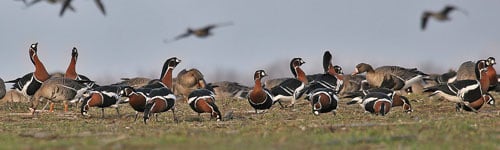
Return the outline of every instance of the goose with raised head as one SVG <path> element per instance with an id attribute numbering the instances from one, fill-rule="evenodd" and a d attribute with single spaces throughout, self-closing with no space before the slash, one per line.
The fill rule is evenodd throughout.
<path id="1" fill-rule="evenodd" d="M 34 95 L 37 90 L 39 89 L 43 82 L 47 80 L 50 76 L 45 67 L 38 57 L 37 50 L 38 43 L 35 43 L 30 46 L 29 50 L 29 54 L 31 62 L 33 63 L 35 68 L 34 72 L 29 73 L 20 78 L 15 79 L 15 80 L 8 81 L 5 83 L 14 83 L 12 89 L 16 89 L 18 90 L 26 96 L 30 97 L 30 96 Z"/>
<path id="2" fill-rule="evenodd" d="M 296 102 L 296 100 L 302 96 L 304 92 L 303 90 L 306 84 L 308 84 L 308 80 L 305 73 L 300 67 L 302 65 L 306 62 L 301 59 L 303 58 L 293 58 L 290 63 L 290 69 L 291 71 L 294 76 L 294 78 L 285 80 L 278 85 L 270 89 L 271 94 L 274 95 L 274 100 L 290 99 L 291 100 L 291 104 L 289 106 L 293 107 Z"/>
<path id="3" fill-rule="evenodd" d="M 273 104 L 277 102 L 281 104 L 280 100 L 274 97 L 269 90 L 263 87 L 262 82 L 262 78 L 267 76 L 267 73 L 263 70 L 257 70 L 254 74 L 254 87 L 249 92 L 248 97 L 248 101 L 250 105 L 254 108 L 256 113 L 258 113 L 258 110 L 265 110 L 270 109 Z"/>

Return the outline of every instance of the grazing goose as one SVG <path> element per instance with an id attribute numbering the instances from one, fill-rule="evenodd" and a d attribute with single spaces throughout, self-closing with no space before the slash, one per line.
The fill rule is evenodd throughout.
<path id="1" fill-rule="evenodd" d="M 249 104 L 254 108 L 256 113 L 258 113 L 258 110 L 265 110 L 270 109 L 270 108 L 274 103 L 279 102 L 281 106 L 282 105 L 279 99 L 277 99 L 273 96 L 269 90 L 263 87 L 261 83 L 261 79 L 266 76 L 267 76 L 266 72 L 263 70 L 257 70 L 254 74 L 254 80 L 255 84 L 252 90 L 249 91 L 248 98 Z"/>
<path id="2" fill-rule="evenodd" d="M 179 35 L 170 41 L 168 40 L 164 40 L 165 44 L 166 43 L 179 40 L 191 36 L 189 35 L 194 35 L 197 37 L 201 38 L 205 38 L 211 35 L 212 35 L 211 30 L 215 28 L 220 27 L 232 25 L 234 24 L 230 22 L 228 23 L 214 24 L 208 25 L 204 27 L 196 29 L 194 29 L 188 28 L 186 32 L 180 35 Z"/>
<path id="3" fill-rule="evenodd" d="M 366 78 L 371 87 L 382 87 L 391 89 L 396 90 L 405 90 L 413 85 L 423 81 L 424 78 L 429 76 L 428 75 L 419 71 L 415 68 L 409 69 L 397 66 L 383 66 L 378 68 L 374 70 L 371 65 L 365 63 L 361 63 L 357 65 L 353 74 L 354 75 L 366 72 Z"/>
<path id="4" fill-rule="evenodd" d="M 127 86 L 125 88 L 124 86 L 122 93 L 119 95 L 126 97 L 128 97 L 128 100 L 127 100 L 129 104 L 135 111 L 134 123 L 137 120 L 139 112 L 144 112 L 148 96 L 146 95 L 152 90 L 149 88 L 140 88 L 136 90 L 133 87 Z"/>
<path id="5" fill-rule="evenodd" d="M 197 89 L 202 88 L 202 86 L 201 82 L 204 82 L 204 77 L 202 73 L 197 69 L 193 68 L 188 70 L 184 69 L 179 72 L 176 79 L 176 83 L 173 90 L 176 96 L 178 96 L 178 99 L 185 99 L 193 90 Z"/>
<path id="6" fill-rule="evenodd" d="M 6 94 L 6 90 L 4 81 L 1 77 L 0 80 L 0 99 L 2 99 Z"/>
<path id="7" fill-rule="evenodd" d="M 365 90 L 348 93 L 343 97 L 346 98 L 353 98 L 351 102 L 348 103 L 351 104 L 356 103 L 360 103 L 359 101 L 369 93 L 376 92 L 383 93 L 387 95 L 390 99 L 392 103 L 392 107 L 401 106 L 403 107 L 403 112 L 409 113 L 413 112 L 413 110 L 409 100 L 405 97 L 398 93 L 390 89 L 384 88 L 374 88 L 366 90 Z"/>
<path id="8" fill-rule="evenodd" d="M 490 85 L 488 91 L 490 91 L 496 88 L 499 79 L 498 79 L 496 71 L 494 67 L 492 66 L 496 64 L 495 58 L 491 57 L 489 57 L 486 61 L 487 71 L 487 75 L 490 81 Z"/>
<path id="9" fill-rule="evenodd" d="M 329 88 L 316 88 L 307 95 L 306 98 L 307 99 L 311 102 L 312 107 L 312 111 L 314 115 L 318 115 L 321 113 L 325 113 L 332 112 L 333 110 L 333 114 L 336 115 L 336 110 L 338 106 L 338 103 L 339 99 L 336 94 L 334 90 Z"/>
<path id="10" fill-rule="evenodd" d="M 339 66 L 335 66 L 331 63 L 332 57 L 332 56 L 329 51 L 325 51 L 324 55 L 323 56 L 323 64 L 324 74 L 318 76 L 312 81 L 311 81 L 309 86 L 304 89 L 305 93 L 309 95 L 309 92 L 314 90 L 318 88 L 327 88 L 331 89 L 335 91 L 335 94 L 338 94 L 341 90 L 343 86 L 343 76 L 340 74 L 343 73 L 342 68 Z"/>
<path id="11" fill-rule="evenodd" d="M 121 101 L 121 96 L 122 90 L 124 90 L 122 86 L 112 85 L 108 85 L 106 86 L 100 86 L 89 90 L 87 91 L 89 92 L 84 95 L 85 97 L 81 106 L 81 114 L 84 116 L 90 116 L 88 113 L 90 107 L 97 107 L 101 108 L 102 119 L 103 117 L 104 119 L 104 108 L 109 108 L 107 107 L 115 108 L 117 112 L 117 115 L 120 116 L 118 105 Z"/>
<path id="12" fill-rule="evenodd" d="M 222 121 L 222 116 L 220 111 L 215 103 L 215 98 L 214 87 L 210 84 L 205 84 L 204 88 L 193 90 L 188 96 L 188 103 L 192 110 L 193 110 L 198 113 L 198 116 L 200 116 L 200 113 L 209 113 L 211 114 L 211 118 L 209 119 L 216 118 L 216 121 Z"/>
<path id="13" fill-rule="evenodd" d="M 290 106 L 293 107 L 297 99 L 301 97 L 303 93 L 302 89 L 303 90 L 306 84 L 308 84 L 308 80 L 304 72 L 300 67 L 301 65 L 305 63 L 302 59 L 303 58 L 293 58 L 290 63 L 290 67 L 291 71 L 295 78 L 289 79 L 286 80 L 282 82 L 277 86 L 271 88 L 271 94 L 275 96 L 274 99 L 275 100 L 287 99 L 291 99 L 291 103 Z"/>
<path id="14" fill-rule="evenodd" d="M 67 102 L 73 103 L 79 100 L 83 96 L 84 92 L 90 88 L 83 83 L 91 81 L 78 81 L 66 78 L 61 78 L 55 77 L 47 80 L 43 83 L 39 90 L 35 93 L 31 99 L 32 105 L 30 109 L 33 115 L 34 114 L 39 102 L 44 100 L 48 100 L 54 103 L 62 102 L 66 105 L 64 109 L 66 113 L 68 109 L 67 106 Z"/>
<path id="15" fill-rule="evenodd" d="M 35 71 L 31 73 L 29 73 L 20 78 L 14 79 L 16 80 L 7 81 L 7 83 L 14 83 L 12 89 L 16 89 L 18 90 L 26 96 L 30 97 L 30 96 L 34 95 L 37 90 L 39 89 L 43 82 L 47 80 L 50 76 L 45 67 L 38 57 L 37 52 L 37 47 L 38 43 L 37 43 L 30 45 L 29 53 L 31 62 L 33 63 L 35 67 Z"/>
<path id="16" fill-rule="evenodd" d="M 146 101 L 146 105 L 144 111 L 144 123 L 146 124 L 151 114 L 155 114 L 168 111 L 168 110 L 172 110 L 173 115 L 173 119 L 177 122 L 177 119 L 175 115 L 175 105 L 176 97 L 173 92 L 169 89 L 164 87 L 160 88 L 156 88 L 151 90 L 148 95 L 148 99 Z M 156 121 L 158 121 L 157 117 L 156 116 Z"/>
<path id="17" fill-rule="evenodd" d="M 361 99 L 358 97 L 347 103 L 349 105 L 357 103 L 367 112 L 378 115 L 385 116 L 390 110 L 392 106 L 392 99 L 386 93 L 376 92 L 371 92 L 369 93 L 368 93 Z"/>
<path id="18" fill-rule="evenodd" d="M 476 112 L 482 105 L 484 103 L 489 101 L 489 97 L 487 93 L 487 90 L 489 86 L 489 80 L 486 76 L 486 60 L 481 60 L 476 62 L 475 66 L 475 70 L 476 80 L 459 80 L 452 83 L 441 84 L 436 86 L 428 87 L 424 89 L 424 92 L 434 92 L 429 96 L 438 95 L 443 97 L 449 101 L 457 103 L 462 108 L 457 110 L 463 109 L 463 106 L 469 107 L 472 111 Z"/>
<path id="19" fill-rule="evenodd" d="M 463 10 L 457 8 L 457 7 L 449 5 L 447 5 L 444 9 L 439 12 L 424 11 L 421 18 L 421 29 L 424 30 L 425 30 L 427 23 L 430 17 L 431 17 L 439 21 L 446 21 L 450 20 L 449 13 L 454 10 L 458 10 L 463 12 L 464 14 L 468 14 Z"/>

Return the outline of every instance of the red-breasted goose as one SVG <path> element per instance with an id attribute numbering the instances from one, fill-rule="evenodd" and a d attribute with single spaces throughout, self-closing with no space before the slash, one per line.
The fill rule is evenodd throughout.
<path id="1" fill-rule="evenodd" d="M 465 14 L 467 14 L 466 11 L 462 10 L 463 9 L 458 9 L 457 7 L 449 5 L 446 5 L 444 9 L 439 12 L 425 11 L 423 13 L 421 17 L 421 29 L 424 30 L 425 30 L 426 26 L 428 21 L 431 17 L 439 21 L 446 21 L 450 20 L 449 13 L 454 10 L 458 10 L 464 13 Z"/>
<path id="2" fill-rule="evenodd" d="M 405 90 L 410 87 L 414 84 L 418 84 L 423 81 L 423 79 L 430 76 L 414 68 L 409 69 L 397 66 L 385 66 L 379 67 L 374 70 L 371 65 L 365 63 L 361 63 L 357 65 L 353 74 L 354 75 L 366 72 L 366 78 L 371 87 L 380 87 L 387 88 L 395 90 Z"/>
<path id="3" fill-rule="evenodd" d="M 312 107 L 312 111 L 314 115 L 319 115 L 320 113 L 324 113 L 333 112 L 334 115 L 336 115 L 336 110 L 338 106 L 338 103 L 339 99 L 336 94 L 336 93 L 337 92 L 332 89 L 328 88 L 317 88 L 313 90 L 305 97 L 311 102 Z"/>
<path id="4" fill-rule="evenodd" d="M 490 91 L 496 88 L 499 79 L 498 79 L 496 69 L 492 66 L 496 64 L 495 58 L 491 57 L 489 57 L 486 61 L 487 71 L 487 75 L 490 81 L 490 83 L 488 91 Z"/>
<path id="5" fill-rule="evenodd" d="M 160 78 L 161 82 L 154 82 L 154 83 L 143 86 L 143 88 L 158 88 L 165 87 L 171 89 L 173 89 L 173 82 L 172 78 L 173 74 L 173 71 L 177 65 L 182 61 L 176 57 L 172 57 L 168 59 L 167 59 L 164 64 L 162 68 L 162 70 Z"/>
<path id="6" fill-rule="evenodd" d="M 391 98 L 390 99 L 392 103 L 392 107 L 402 106 L 403 108 L 403 112 L 409 113 L 413 112 L 413 110 L 409 100 L 405 97 L 401 95 L 401 94 L 390 89 L 384 88 L 371 88 L 371 89 L 359 91 L 348 93 L 343 97 L 346 98 L 354 98 L 347 104 L 362 103 L 359 101 L 369 93 L 376 92 L 387 94 L 386 95 Z"/>
<path id="7" fill-rule="evenodd" d="M 308 86 L 304 89 L 306 94 L 309 94 L 309 92 L 315 90 L 313 89 L 322 88 L 327 88 L 331 89 L 335 91 L 335 94 L 338 94 L 341 90 L 343 86 L 343 82 L 342 69 L 340 66 L 334 66 L 332 63 L 332 56 L 329 51 L 325 51 L 324 55 L 323 56 L 323 64 L 324 74 L 320 75 L 319 75 L 312 81 L 311 81 L 309 86 Z"/>
<path id="8" fill-rule="evenodd" d="M 426 92 L 434 92 L 429 96 L 438 95 L 452 102 L 458 103 L 462 106 L 472 108 L 468 110 L 472 110 L 475 111 L 480 108 L 480 105 L 489 101 L 489 97 L 485 95 L 489 86 L 489 80 L 486 76 L 486 60 L 481 60 L 476 62 L 475 67 L 476 80 L 459 80 L 452 83 L 441 84 L 436 86 L 428 87 L 423 90 Z M 480 103 L 473 103 L 477 101 Z"/>
<path id="9" fill-rule="evenodd" d="M 273 104 L 277 102 L 281 105 L 280 99 L 276 99 L 271 93 L 268 89 L 264 88 L 262 84 L 262 78 L 267 76 L 267 73 L 263 70 L 257 70 L 254 74 L 254 84 L 255 82 L 253 89 L 249 91 L 248 97 L 248 101 L 250 105 L 254 108 L 256 113 L 258 113 L 258 110 L 265 110 L 270 109 Z"/>
<path id="10" fill-rule="evenodd" d="M 109 85 L 105 86 L 101 86 L 90 89 L 86 94 L 84 94 L 85 97 L 81 106 L 81 114 L 88 117 L 90 116 L 88 113 L 90 107 L 97 107 L 101 108 L 102 119 L 103 117 L 104 119 L 104 108 L 109 108 L 107 107 L 115 108 L 117 112 L 118 118 L 120 115 L 118 105 L 122 102 L 121 99 L 121 94 L 125 92 L 123 92 L 125 86 L 113 85 Z"/>
<path id="11" fill-rule="evenodd" d="M 175 115 L 175 105 L 176 97 L 173 92 L 169 89 L 164 87 L 160 88 L 156 88 L 151 90 L 148 95 L 148 99 L 146 101 L 146 105 L 144 111 L 144 123 L 146 124 L 148 119 L 152 114 L 156 114 L 168 111 L 168 110 L 172 110 L 173 116 L 173 120 L 177 122 L 177 118 Z M 157 116 L 156 117 L 156 121 L 158 121 Z"/>
<path id="12" fill-rule="evenodd" d="M 271 94 L 275 96 L 274 99 L 277 100 L 287 99 L 291 99 L 291 104 L 289 105 L 293 107 L 297 99 L 301 97 L 304 91 L 302 91 L 304 88 L 307 83 L 308 85 L 308 80 L 304 72 L 300 67 L 301 65 L 305 63 L 302 59 L 303 58 L 293 58 L 290 63 L 290 67 L 291 71 L 295 78 L 289 79 L 286 80 L 282 82 L 277 86 L 271 88 Z"/>
<path id="13" fill-rule="evenodd" d="M 8 81 L 5 83 L 14 83 L 12 89 L 16 89 L 18 90 L 26 96 L 30 97 L 35 94 L 35 92 L 39 89 L 43 82 L 47 80 L 50 76 L 45 67 L 38 57 L 37 52 L 37 47 L 38 43 L 36 43 L 31 45 L 29 49 L 29 54 L 31 62 L 33 63 L 35 68 L 34 72 L 30 73 L 27 74 L 20 78 L 15 79 L 15 80 Z"/>
<path id="14" fill-rule="evenodd" d="M 220 111 L 215 103 L 215 98 L 214 87 L 210 84 L 205 84 L 204 88 L 197 89 L 191 92 L 188 96 L 188 103 L 192 110 L 193 110 L 198 113 L 198 116 L 200 116 L 200 113 L 208 113 L 212 114 L 210 119 L 215 118 L 217 122 L 218 121 L 222 121 L 222 116 Z"/>
<path id="15" fill-rule="evenodd" d="M 386 93 L 376 92 L 371 92 L 369 93 L 368 93 L 362 98 L 357 97 L 351 101 L 347 103 L 349 105 L 358 103 L 365 111 L 370 113 L 373 114 L 385 116 L 390 110 L 392 106 L 392 99 Z"/>

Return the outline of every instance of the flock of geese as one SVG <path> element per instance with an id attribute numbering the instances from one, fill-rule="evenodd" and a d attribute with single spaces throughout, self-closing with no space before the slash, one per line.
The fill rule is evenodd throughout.
<path id="1" fill-rule="evenodd" d="M 78 52 L 76 48 L 72 49 L 70 64 L 64 74 L 58 77 L 48 73 L 44 65 L 38 56 L 38 42 L 29 46 L 29 53 L 30 59 L 34 66 L 34 71 L 14 80 L 7 81 L 4 83 L 13 83 L 12 89 L 21 93 L 30 99 L 31 105 L 29 109 L 32 115 L 36 115 L 39 102 L 47 102 L 43 109 L 50 104 L 49 111 L 53 111 L 54 104 L 63 102 L 64 106 L 64 111 L 68 111 L 68 104 L 73 103 L 80 104 L 80 111 L 83 116 L 89 116 L 88 110 L 92 107 L 100 107 L 104 118 L 104 108 L 115 108 L 119 116 L 119 104 L 127 103 L 136 111 L 134 120 L 137 120 L 139 113 L 143 113 L 144 124 L 152 115 L 172 110 L 173 118 L 176 122 L 175 105 L 182 99 L 188 103 L 192 110 L 198 113 L 209 113 L 214 118 L 219 121 L 223 119 L 221 113 L 216 104 L 217 95 L 223 95 L 226 91 L 230 96 L 247 99 L 250 105 L 255 109 L 255 113 L 265 112 L 277 103 L 283 108 L 288 107 L 295 107 L 296 101 L 304 97 L 311 105 L 313 115 L 331 112 L 336 114 L 340 98 L 352 98 L 347 104 L 359 104 L 364 111 L 377 115 L 386 115 L 392 107 L 402 106 L 404 111 L 408 113 L 413 111 L 410 101 L 404 94 L 411 92 L 415 92 L 418 87 L 424 87 L 422 92 L 432 92 L 431 96 L 436 95 L 456 104 L 457 111 L 471 111 L 476 112 L 485 104 L 495 105 L 495 101 L 492 95 L 487 92 L 496 89 L 499 81 L 494 67 L 496 63 L 495 58 L 491 57 L 483 60 L 464 62 L 456 72 L 451 71 L 440 75 L 429 75 L 414 68 L 405 68 L 397 66 L 382 66 L 374 69 L 371 65 L 364 63 L 359 63 L 352 74 L 344 74 L 341 67 L 332 63 L 332 54 L 326 50 L 323 55 L 323 73 L 307 75 L 300 67 L 306 62 L 301 58 L 293 58 L 290 62 L 290 70 L 294 78 L 272 79 L 263 84 L 263 78 L 267 76 L 266 70 L 257 70 L 254 74 L 254 86 L 250 88 L 235 84 L 207 83 L 200 72 L 196 69 L 184 70 L 180 71 L 177 78 L 173 78 L 173 71 L 181 61 L 178 57 L 172 57 L 166 60 L 162 68 L 160 79 L 146 80 L 142 78 L 127 79 L 123 82 L 109 85 L 98 85 L 87 77 L 76 72 L 76 64 L 78 57 Z M 3 91 L 0 92 L 0 98 L 5 95 L 5 86 L 2 82 Z M 143 83 L 138 85 L 132 81 Z M 282 103 L 289 102 L 288 106 Z"/>
<path id="2" fill-rule="evenodd" d="M 119 104 L 127 103 L 136 111 L 134 120 L 137 120 L 139 113 L 143 113 L 144 124 L 152 115 L 172 110 L 173 118 L 176 122 L 175 106 L 181 98 L 188 103 L 191 109 L 197 113 L 209 113 L 211 117 L 219 121 L 223 119 L 221 113 L 216 104 L 216 100 L 222 95 L 231 97 L 247 99 L 251 107 L 255 108 L 255 113 L 265 112 L 277 103 L 283 108 L 288 107 L 295 107 L 296 101 L 304 97 L 311 105 L 311 110 L 314 115 L 331 112 L 336 114 L 340 98 L 352 98 L 347 104 L 359 104 L 364 111 L 377 115 L 386 115 L 393 107 L 402 106 L 404 111 L 408 113 L 413 111 L 410 101 L 404 94 L 418 91 L 420 86 L 422 92 L 432 92 L 431 96 L 436 95 L 456 104 L 456 111 L 471 111 L 476 112 L 485 104 L 495 105 L 495 99 L 488 91 L 494 90 L 499 82 L 497 74 L 493 67 L 496 63 L 495 58 L 491 57 L 483 60 L 464 62 L 456 72 L 452 71 L 439 75 L 430 75 L 422 72 L 415 68 L 407 68 L 396 66 L 383 66 L 375 68 L 366 63 L 359 63 L 352 74 L 344 74 L 341 67 L 332 63 L 332 54 L 326 50 L 323 55 L 323 73 L 308 75 L 300 68 L 306 62 L 301 58 L 293 58 L 290 62 L 290 68 L 293 78 L 272 79 L 262 82 L 267 75 L 266 70 L 256 70 L 254 74 L 254 87 L 245 87 L 235 82 L 207 83 L 198 69 L 182 70 L 175 79 L 172 72 L 182 60 L 176 57 L 171 57 L 165 61 L 159 79 L 132 78 L 119 83 L 108 85 L 97 85 L 89 78 L 76 72 L 76 64 L 78 56 L 78 50 L 73 47 L 70 63 L 65 73 L 60 76 L 50 75 L 38 56 L 38 42 L 29 46 L 30 59 L 34 66 L 34 71 L 14 80 L 6 81 L 5 83 L 12 83 L 12 89 L 27 97 L 31 103 L 29 110 L 32 115 L 36 115 L 39 102 L 48 101 L 43 110 L 50 104 L 49 111 L 53 111 L 55 103 L 64 103 L 64 111 L 68 111 L 68 103 L 81 103 L 80 111 L 83 116 L 89 116 L 88 110 L 92 107 L 100 107 L 104 118 L 104 108 L 115 108 L 119 116 Z M 455 10 L 468 14 L 463 10 L 449 5 L 439 12 L 425 11 L 422 15 L 420 28 L 424 31 L 431 17 L 440 22 L 450 20 L 449 13 Z M 229 23 L 215 24 L 196 29 L 188 28 L 186 32 L 179 35 L 170 40 L 164 40 L 166 43 L 186 38 L 192 35 L 203 38 L 211 35 L 211 30 L 217 27 L 233 25 Z M 72 0 L 44 0 L 51 3 L 62 3 L 61 17 L 67 9 L 75 11 L 71 4 Z M 5 88 L 4 81 L 0 79 L 0 98 L 5 96 Z M 100 0 L 94 0 L 102 14 L 106 14 L 103 4 Z M 22 1 L 29 7 L 43 0 Z M 289 101 L 288 105 L 282 104 Z"/>

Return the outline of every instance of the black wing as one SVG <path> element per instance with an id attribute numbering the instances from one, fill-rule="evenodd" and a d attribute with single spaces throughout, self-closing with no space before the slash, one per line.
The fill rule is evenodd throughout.
<path id="1" fill-rule="evenodd" d="M 107 15 L 106 14 L 105 8 L 101 0 L 95 0 L 95 2 L 97 6 L 103 14 L 103 15 Z"/>

